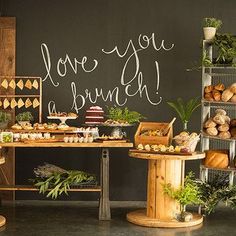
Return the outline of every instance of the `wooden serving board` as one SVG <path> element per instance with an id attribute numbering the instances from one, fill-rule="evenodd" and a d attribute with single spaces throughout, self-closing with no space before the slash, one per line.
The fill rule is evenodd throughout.
<path id="1" fill-rule="evenodd" d="M 125 139 L 121 139 L 109 140 L 98 140 L 100 139 L 96 140 L 96 142 L 109 143 L 125 143 L 129 141 Z"/>
<path id="2" fill-rule="evenodd" d="M 129 152 L 138 153 L 143 153 L 152 154 L 156 154 L 171 155 L 179 155 L 184 156 L 182 155 L 191 156 L 196 154 L 196 152 L 191 152 L 193 153 L 187 152 L 189 153 L 179 152 L 170 152 L 152 151 L 140 150 L 136 149 L 133 149 L 129 150 Z"/>
<path id="3" fill-rule="evenodd" d="M 61 142 L 64 140 L 58 139 L 38 139 L 36 140 L 25 140 L 22 142 L 27 143 L 33 143 L 31 144 L 36 143 L 50 143 Z"/>

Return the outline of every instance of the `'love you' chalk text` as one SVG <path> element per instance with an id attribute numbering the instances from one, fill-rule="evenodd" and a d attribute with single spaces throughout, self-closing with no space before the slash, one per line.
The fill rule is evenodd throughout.
<path id="1" fill-rule="evenodd" d="M 85 106 L 86 102 L 96 104 L 100 100 L 122 106 L 126 104 L 129 98 L 138 97 L 141 99 L 146 99 L 150 104 L 155 106 L 161 103 L 162 98 L 159 94 L 160 82 L 160 66 L 158 61 L 154 60 L 153 62 L 153 69 L 155 70 L 155 74 L 154 78 L 146 78 L 143 71 L 141 69 L 141 62 L 140 55 L 147 49 L 157 51 L 155 52 L 163 51 L 167 52 L 173 49 L 174 45 L 173 43 L 167 43 L 163 40 L 160 41 L 158 45 L 154 33 L 149 36 L 140 34 L 135 41 L 131 39 L 128 41 L 127 45 L 123 51 L 116 46 L 110 49 L 102 49 L 103 55 L 107 57 L 113 53 L 118 59 L 122 61 L 123 66 L 120 73 L 117 78 L 118 82 L 118 86 L 106 89 L 102 87 L 100 88 L 94 87 L 96 88 L 88 87 L 81 91 L 79 86 L 80 80 L 84 78 L 79 72 L 79 70 L 86 73 L 96 73 L 96 69 L 99 65 L 99 62 L 95 59 L 90 59 L 84 56 L 80 59 L 75 58 L 71 59 L 69 55 L 65 53 L 65 58 L 58 58 L 56 65 L 52 65 L 50 51 L 48 47 L 45 43 L 41 44 L 41 51 L 46 73 L 43 79 L 44 82 L 48 80 L 55 89 L 63 85 L 63 91 L 70 91 L 72 99 L 71 109 L 78 113 L 79 110 Z M 66 88 L 63 82 L 66 78 L 69 71 L 76 75 L 76 80 L 70 80 L 70 87 Z M 56 103 L 51 101 L 49 103 L 49 111 L 51 103 L 55 110 Z M 148 83 L 152 88 L 149 91 Z M 56 74 L 55 78 L 51 75 Z M 87 83 L 92 86 L 91 82 Z M 150 81 L 152 81 L 151 85 L 150 85 Z"/>

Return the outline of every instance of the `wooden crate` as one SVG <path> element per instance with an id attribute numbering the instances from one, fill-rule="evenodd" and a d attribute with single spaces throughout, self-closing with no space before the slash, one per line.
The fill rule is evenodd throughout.
<path id="1" fill-rule="evenodd" d="M 172 140 L 173 134 L 173 127 L 170 128 L 166 136 L 160 137 L 162 136 L 142 136 L 140 135 L 142 131 L 151 129 L 152 130 L 160 129 L 167 126 L 169 123 L 148 122 L 147 122 L 142 122 L 140 123 L 135 135 L 135 144 L 136 148 L 139 144 L 147 145 L 145 144 L 151 144 L 149 145 L 156 144 L 170 145 Z"/>

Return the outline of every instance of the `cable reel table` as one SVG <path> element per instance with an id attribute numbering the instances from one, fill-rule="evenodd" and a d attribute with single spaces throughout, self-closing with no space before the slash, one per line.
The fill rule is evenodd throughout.
<path id="1" fill-rule="evenodd" d="M 175 200 L 163 194 L 163 183 L 169 183 L 175 188 L 177 188 L 183 184 L 185 175 L 185 161 L 203 159 L 206 154 L 198 152 L 191 155 L 161 154 L 142 152 L 135 150 L 129 150 L 129 156 L 135 158 L 148 160 L 148 168 L 147 191 L 147 209 L 134 211 L 127 214 L 127 220 L 132 223 L 143 226 L 152 227 L 163 227 L 170 228 L 187 227 L 197 225 L 203 222 L 203 218 L 201 215 L 193 213 L 193 219 L 188 222 L 181 222 L 177 221 L 174 217 L 176 213 L 180 212 L 180 204 Z"/>

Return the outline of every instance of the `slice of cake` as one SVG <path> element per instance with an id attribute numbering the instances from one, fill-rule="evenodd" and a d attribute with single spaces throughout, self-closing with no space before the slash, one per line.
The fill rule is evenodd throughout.
<path id="1" fill-rule="evenodd" d="M 87 111 L 86 109 L 85 120 L 85 124 L 93 125 L 100 124 L 104 122 L 104 112 L 102 108 L 98 106 L 94 106 L 90 107 Z"/>

